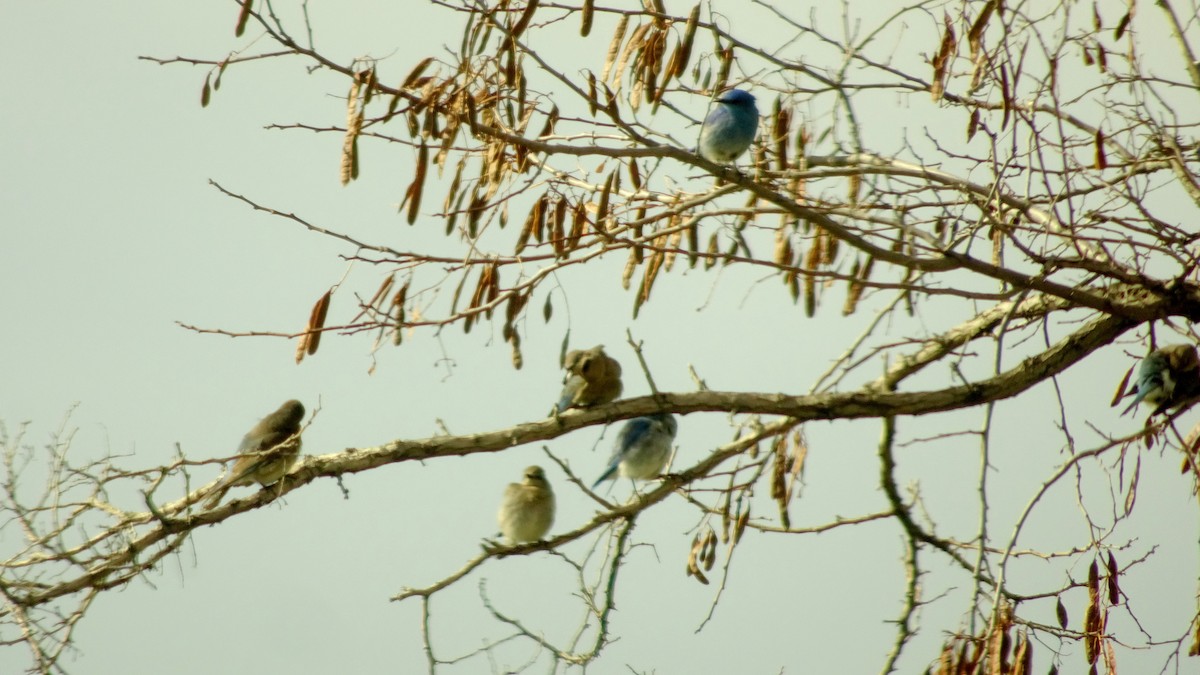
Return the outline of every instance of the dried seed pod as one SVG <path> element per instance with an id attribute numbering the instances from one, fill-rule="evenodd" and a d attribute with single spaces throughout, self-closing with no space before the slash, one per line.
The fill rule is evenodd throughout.
<path id="1" fill-rule="evenodd" d="M 862 268 L 860 262 L 857 258 L 853 263 L 850 276 L 854 279 L 847 283 L 847 296 L 842 311 L 844 316 L 849 316 L 853 314 L 856 308 L 864 287 L 857 280 Z"/>
<path id="2" fill-rule="evenodd" d="M 700 5 L 698 4 L 693 7 L 685 26 L 684 33 L 679 50 L 678 49 L 679 56 L 672 74 L 677 78 L 681 78 L 686 70 L 689 62 L 700 12 Z"/>
<path id="3" fill-rule="evenodd" d="M 423 139 L 418 151 L 414 178 L 407 190 L 404 200 L 399 208 L 404 208 L 406 202 L 408 206 L 406 220 L 409 225 L 414 224 L 419 211 L 428 165 L 428 147 Z"/>
<path id="4" fill-rule="evenodd" d="M 596 219 L 594 224 L 596 231 L 606 238 L 609 236 L 610 221 L 609 202 L 611 193 L 616 190 L 616 171 L 612 171 L 608 175 L 602 188 L 599 198 L 599 202 L 597 208 Z"/>
<path id="5" fill-rule="evenodd" d="M 520 340 L 519 333 L 514 329 L 511 334 L 509 340 L 512 346 L 512 351 L 511 356 L 513 367 L 519 371 L 523 366 L 523 356 L 520 347 Z"/>
<path id="6" fill-rule="evenodd" d="M 310 314 L 310 318 L 306 336 L 307 340 L 307 355 L 313 355 L 319 347 L 321 337 L 331 299 L 332 288 L 330 289 L 316 302 Z"/>
<path id="7" fill-rule="evenodd" d="M 1098 605 L 1098 561 L 1094 559 L 1089 567 L 1087 585 L 1089 596 L 1089 604 Z"/>
<path id="8" fill-rule="evenodd" d="M 947 13 L 944 17 L 944 30 L 941 43 L 937 53 L 931 61 L 934 69 L 930 84 L 930 93 L 934 101 L 940 100 L 944 92 L 945 83 L 949 73 L 948 63 L 955 50 L 956 38 L 951 19 Z"/>
<path id="9" fill-rule="evenodd" d="M 533 205 L 528 215 L 518 236 L 518 239 L 514 251 L 514 255 L 519 255 L 525 248 L 535 229 L 539 227 L 537 223 L 541 218 L 542 204 L 542 200 L 538 198 Z"/>
<path id="10" fill-rule="evenodd" d="M 1013 663 L 1010 675 L 1032 675 L 1032 647 L 1027 637 L 1026 633 L 1022 632 L 1018 637 L 1016 648 L 1013 655 Z"/>
<path id="11" fill-rule="evenodd" d="M 700 535 L 694 536 L 692 547 L 687 561 L 686 572 L 688 576 L 692 576 L 702 583 L 708 585 L 709 581 L 703 573 L 698 565 L 699 557 L 703 552 L 704 544 Z"/>
<path id="12" fill-rule="evenodd" d="M 628 24 L 628 15 L 623 14 L 618 21 L 617 25 L 614 30 L 606 56 L 601 76 L 599 82 L 607 82 L 610 73 L 617 58 Z M 592 95 L 592 101 L 597 100 Z"/>
<path id="13" fill-rule="evenodd" d="M 783 266 L 790 265 L 794 254 L 792 247 L 790 234 L 783 228 L 779 228 L 776 232 L 776 240 L 773 255 L 773 260 L 776 265 Z"/>
<path id="14" fill-rule="evenodd" d="M 414 86 L 425 70 L 433 61 L 433 57 L 426 57 L 419 62 L 410 72 L 403 81 L 400 88 L 405 89 Z"/>
<path id="15" fill-rule="evenodd" d="M 251 12 L 251 8 L 253 0 L 242 0 L 237 21 L 235 28 L 235 37 L 239 37 L 243 34 Z"/>
<path id="16" fill-rule="evenodd" d="M 349 323 L 355 323 L 369 312 L 376 311 L 383 313 L 387 311 L 379 304 L 389 291 L 394 283 L 395 275 L 386 276 L 376 291 L 368 301 L 361 305 L 361 309 Z"/>
<path id="17" fill-rule="evenodd" d="M 632 247 L 625 266 L 622 273 L 621 282 L 623 290 L 628 290 L 630 286 L 630 282 L 638 264 L 640 256 L 637 255 L 638 248 Z"/>
<path id="18" fill-rule="evenodd" d="M 211 93 L 210 82 L 211 72 L 206 75 L 202 89 L 201 102 L 202 107 L 207 107 L 210 101 Z"/>
<path id="19" fill-rule="evenodd" d="M 1090 664 L 1095 664 L 1098 655 L 1099 643 L 1099 608 L 1094 604 L 1088 604 L 1085 614 L 1084 627 L 1085 636 L 1084 640 L 1086 661 Z"/>
<path id="20" fill-rule="evenodd" d="M 546 116 L 545 122 L 538 136 L 539 139 L 551 136 L 554 132 L 557 123 L 559 119 L 559 111 L 556 105 L 552 105 L 551 111 Z"/>
<path id="21" fill-rule="evenodd" d="M 393 298 L 391 303 L 395 310 L 395 318 L 393 334 L 393 344 L 397 346 L 401 344 L 402 340 L 402 331 L 405 321 L 405 302 L 409 284 L 407 281 L 397 292 Z"/>
<path id="22" fill-rule="evenodd" d="M 777 98 L 774 105 L 774 111 L 772 117 L 773 136 L 776 156 L 776 169 L 781 172 L 788 171 L 787 144 L 787 139 L 790 131 L 791 113 L 789 109 L 782 108 L 781 101 Z"/>
<path id="23" fill-rule="evenodd" d="M 1108 551 L 1107 566 L 1107 583 L 1108 601 L 1110 605 L 1114 605 L 1118 603 L 1120 598 L 1120 591 L 1118 581 L 1119 571 L 1112 551 Z"/>
<path id="24" fill-rule="evenodd" d="M 818 232 L 818 236 L 806 254 L 804 262 L 804 269 L 810 273 L 804 276 L 804 294 L 806 315 L 811 318 L 815 315 L 816 302 L 815 297 L 815 273 L 819 267 L 822 255 L 821 251 L 823 239 Z"/>
<path id="25" fill-rule="evenodd" d="M 1125 397 L 1128 384 L 1132 376 L 1134 370 L 1134 366 L 1131 366 L 1127 371 L 1121 381 L 1110 403 L 1110 407 L 1115 407 L 1121 399 Z"/>
<path id="26" fill-rule="evenodd" d="M 735 545 L 739 543 L 748 523 L 748 520 L 750 516 L 750 508 L 748 504 L 745 509 L 738 517 L 734 527 L 733 538 L 733 544 Z"/>
<path id="27" fill-rule="evenodd" d="M 518 39 L 528 26 L 534 14 L 538 8 L 539 0 L 527 0 L 526 6 L 515 25 L 510 30 L 510 35 L 512 40 Z"/>
<path id="28" fill-rule="evenodd" d="M 594 0 L 584 0 L 581 12 L 581 22 L 580 35 L 586 38 L 589 34 L 592 26 L 594 9 Z"/>
<path id="29" fill-rule="evenodd" d="M 717 233 L 713 232 L 710 236 L 706 250 L 706 254 L 704 265 L 705 270 L 711 269 L 716 264 L 719 251 L 719 245 Z"/>
<path id="30" fill-rule="evenodd" d="M 710 571 L 713 567 L 715 563 L 717 548 L 717 537 L 714 532 L 710 529 L 706 536 L 706 549 L 703 558 L 705 571 Z"/>
<path id="31" fill-rule="evenodd" d="M 944 643 L 937 665 L 936 675 L 954 675 L 957 671 L 955 667 L 956 661 L 953 645 L 949 643 Z"/>
<path id="32" fill-rule="evenodd" d="M 567 238 L 565 250 L 568 253 L 577 248 L 588 222 L 585 204 L 578 202 L 573 206 L 572 219 L 572 225 L 570 233 Z"/>

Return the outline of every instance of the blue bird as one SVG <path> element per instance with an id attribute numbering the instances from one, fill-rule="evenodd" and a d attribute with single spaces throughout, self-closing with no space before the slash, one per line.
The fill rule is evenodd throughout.
<path id="1" fill-rule="evenodd" d="M 677 430 L 677 423 L 674 416 L 668 413 L 659 413 L 653 415 L 634 418 L 626 422 L 617 436 L 612 457 L 605 471 L 593 484 L 593 490 L 606 480 L 615 479 L 616 474 L 635 480 L 648 480 L 657 477 L 663 469 L 670 455 L 672 443 Z"/>
<path id="2" fill-rule="evenodd" d="M 1134 386 L 1136 395 L 1132 402 L 1121 414 L 1127 414 L 1143 402 L 1153 406 L 1152 415 L 1174 405 L 1180 404 L 1200 394 L 1200 359 L 1194 346 L 1189 344 L 1175 344 L 1152 351 L 1140 364 Z"/>
<path id="3" fill-rule="evenodd" d="M 720 164 L 730 163 L 747 150 L 753 141 L 757 131 L 759 116 L 754 97 L 746 91 L 733 89 L 725 92 L 715 100 L 715 105 L 703 123 L 699 137 L 698 154 L 709 161 Z"/>

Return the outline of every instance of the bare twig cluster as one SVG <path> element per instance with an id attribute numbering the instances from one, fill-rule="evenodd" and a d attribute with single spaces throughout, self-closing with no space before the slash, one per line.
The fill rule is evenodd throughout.
<path id="1" fill-rule="evenodd" d="M 1107 436 L 1083 448 L 1060 392 L 1060 377 L 1118 338 L 1155 343 L 1155 330 L 1172 330 L 1195 343 L 1200 310 L 1196 221 L 1200 216 L 1196 30 L 1165 0 L 1150 9 L 1117 2 L 1037 13 L 999 1 L 913 3 L 842 37 L 783 3 L 755 0 L 738 8 L 788 28 L 777 45 L 705 2 L 678 16 L 654 0 L 632 7 L 511 0 L 433 0 L 461 29 L 461 42 L 401 68 L 369 57 L 342 64 L 316 51 L 307 22 L 301 38 L 270 2 L 241 1 L 236 27 L 264 34 L 271 49 L 220 59 L 154 59 L 206 67 L 202 104 L 212 104 L 222 73 L 249 61 L 295 57 L 345 83 L 345 123 L 277 125 L 342 136 L 341 181 L 361 176 L 360 144 L 380 144 L 413 156 L 413 178 L 398 201 L 409 226 L 435 229 L 461 247 L 461 255 L 433 255 L 360 238 L 216 184 L 228 197 L 332 239 L 375 275 L 355 293 L 356 277 L 338 281 L 294 332 L 192 328 L 235 335 L 273 334 L 299 338 L 297 360 L 316 355 L 322 334 L 372 334 L 376 350 L 453 325 L 500 321 L 516 368 L 534 307 L 550 321 L 554 280 L 602 257 L 624 259 L 619 281 L 630 292 L 632 317 L 652 310 L 655 284 L 675 271 L 740 271 L 779 282 L 780 302 L 813 316 L 831 302 L 861 331 L 804 396 L 765 392 L 659 393 L 486 434 L 408 441 L 308 458 L 276 489 L 199 513 L 190 497 L 154 506 L 153 495 L 168 483 L 190 495 L 187 460 L 152 470 L 118 472 L 110 460 L 74 467 L 53 451 L 45 489 L 32 499 L 19 495 L 31 482 L 10 446 L 4 506 L 27 536 L 28 548 L 0 567 L 10 642 L 27 642 L 41 664 L 54 664 L 94 594 L 128 581 L 180 547 L 192 528 L 256 507 L 312 480 L 392 463 L 499 450 L 555 437 L 589 425 L 660 411 L 727 413 L 736 437 L 624 505 L 607 504 L 593 519 L 542 542 L 487 549 L 433 585 L 400 591 L 393 599 L 421 598 L 428 670 L 467 659 L 440 655 L 430 617 L 434 597 L 495 558 L 548 550 L 577 572 L 583 619 L 572 645 L 554 645 L 479 594 L 495 618 L 565 667 L 593 662 L 614 634 L 611 611 L 640 513 L 676 496 L 696 508 L 692 547 L 679 569 L 704 585 L 722 559 L 714 611 L 744 533 L 803 536 L 879 522 L 892 522 L 905 538 L 903 603 L 884 673 L 908 658 L 941 673 L 1029 673 L 1038 641 L 1065 646 L 1041 650 L 1054 665 L 1079 644 L 1090 667 L 1116 672 L 1118 640 L 1106 618 L 1125 598 L 1118 582 L 1146 559 L 1148 550 L 1114 534 L 1134 509 L 1142 450 L 1153 439 L 1184 450 L 1184 469 L 1197 476 L 1195 444 L 1173 430 L 1179 411 L 1129 438 Z M 878 484 L 888 506 L 820 523 L 793 522 L 808 455 L 805 421 L 866 420 L 879 426 Z M 1011 531 L 994 523 L 992 478 L 998 409 L 1044 383 L 1056 392 L 1063 458 L 1037 485 Z M 917 487 L 905 488 L 897 468 L 906 446 L 960 436 L 978 448 L 977 529 L 967 541 L 942 531 Z M 1021 547 L 1023 530 L 1054 488 L 1084 492 L 1082 474 L 1100 472 L 1123 501 L 1108 517 L 1088 512 L 1092 541 L 1050 552 Z M 691 152 L 704 101 L 733 85 L 753 91 L 767 112 L 748 166 L 717 166 Z M 926 596 L 921 580 L 938 569 L 971 587 L 969 604 L 940 654 L 911 654 Z M 534 37 L 576 33 L 589 50 L 602 29 L 608 38 L 580 71 L 559 68 Z M 908 418 L 955 410 L 977 412 L 979 427 L 907 438 L 900 429 Z M 1064 562 L 1067 577 L 1018 592 L 1010 582 L 1012 561 L 1025 557 Z M 1149 25 L 1160 26 L 1187 57 L 1165 76 L 1144 63 Z M 119 510 L 106 495 L 131 481 L 144 483 L 144 510 Z M 873 109 L 900 101 L 915 112 L 903 129 L 883 123 Z M 1070 623 L 1062 596 L 1084 587 L 1090 597 L 1080 622 Z M 1180 637 L 1169 660 L 1198 649 Z M 566 546 L 593 536 L 581 560 Z M 949 372 L 946 386 L 926 387 L 932 374 Z M 1084 580 L 1068 571 L 1088 559 L 1093 561 Z M 1058 623 L 1038 618 L 1052 602 Z M 1181 633 L 1200 636 L 1196 620 Z"/>

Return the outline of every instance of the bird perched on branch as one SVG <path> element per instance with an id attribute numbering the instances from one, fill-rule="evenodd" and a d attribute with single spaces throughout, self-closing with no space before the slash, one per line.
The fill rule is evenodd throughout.
<path id="1" fill-rule="evenodd" d="M 1175 344 L 1151 351 L 1139 366 L 1134 387 L 1129 393 L 1136 392 L 1136 396 L 1122 414 L 1126 414 L 1143 402 L 1154 406 L 1151 415 L 1161 412 L 1170 407 L 1186 402 L 1200 395 L 1200 361 L 1195 346 L 1190 344 Z"/>
<path id="2" fill-rule="evenodd" d="M 677 430 L 676 418 L 667 412 L 629 419 L 619 432 L 614 445 L 614 452 L 606 470 L 593 484 L 593 490 L 603 481 L 613 479 L 618 475 L 635 480 L 648 480 L 657 477 L 663 469 L 670 455 L 672 443 Z"/>
<path id="3" fill-rule="evenodd" d="M 759 116 L 754 97 L 747 92 L 739 89 L 731 89 L 721 94 L 715 101 L 715 105 L 702 124 L 697 151 L 704 158 L 714 163 L 725 164 L 732 162 L 749 148 L 755 137 L 757 131 Z"/>
<path id="4" fill-rule="evenodd" d="M 607 403 L 616 399 L 622 392 L 621 374 L 622 370 L 618 362 L 605 354 L 602 345 L 586 350 L 575 350 L 567 353 L 564 362 L 564 369 L 568 372 L 556 408 L 559 413 L 571 408 L 582 408 Z"/>
<path id="5" fill-rule="evenodd" d="M 520 483 L 510 483 L 506 489 L 497 516 L 501 533 L 508 541 L 510 545 L 541 540 L 549 530 L 553 523 L 555 514 L 555 497 L 542 468 L 533 464 L 524 470 L 524 480 Z"/>
<path id="6" fill-rule="evenodd" d="M 274 484 L 284 476 L 296 461 L 301 448 L 300 430 L 305 411 L 304 407 L 298 400 L 288 400 L 278 409 L 258 422 L 243 438 L 237 452 L 242 455 L 234 464 L 228 475 L 219 482 L 205 502 L 205 508 L 215 508 L 230 488 L 258 483 L 263 486 Z"/>

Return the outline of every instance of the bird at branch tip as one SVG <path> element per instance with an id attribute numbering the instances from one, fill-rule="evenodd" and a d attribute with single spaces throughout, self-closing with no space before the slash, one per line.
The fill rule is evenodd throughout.
<path id="1" fill-rule="evenodd" d="M 602 481 L 615 479 L 617 475 L 635 480 L 649 480 L 658 476 L 666 465 L 677 429 L 677 421 L 671 413 L 659 413 L 630 419 L 623 425 L 614 443 L 614 452 L 606 469 L 593 485 L 594 490 Z"/>
<path id="2" fill-rule="evenodd" d="M 524 480 L 520 483 L 510 483 L 505 490 L 497 516 L 501 534 L 505 537 L 510 545 L 542 540 L 553 524 L 555 513 L 555 496 L 542 468 L 536 465 L 531 465 L 524 470 Z"/>
<path id="3" fill-rule="evenodd" d="M 204 504 L 205 508 L 213 508 L 217 506 L 230 488 L 257 483 L 265 487 L 277 482 L 293 467 L 301 448 L 300 429 L 305 413 L 305 407 L 297 400 L 289 400 L 272 413 L 261 419 L 243 438 L 238 449 L 239 457 L 228 474 L 216 485 Z"/>
<path id="4" fill-rule="evenodd" d="M 566 371 L 565 383 L 556 406 L 556 412 L 562 412 L 570 408 L 585 408 L 610 402 L 618 398 L 622 392 L 621 367 L 617 361 L 606 355 L 602 345 L 586 350 L 574 350 L 566 354 L 563 366 Z"/>
<path id="5" fill-rule="evenodd" d="M 759 118 L 754 96 L 743 90 L 731 89 L 721 94 L 715 101 L 713 108 L 702 124 L 697 151 L 703 158 L 718 164 L 726 164 L 731 163 L 751 146 L 756 134 Z"/>
<path id="6" fill-rule="evenodd" d="M 1151 351 L 1139 365 L 1133 391 L 1137 393 L 1133 401 L 1121 414 L 1127 414 L 1143 402 L 1154 407 L 1151 414 L 1156 414 L 1170 407 L 1184 403 L 1200 395 L 1200 360 L 1194 345 L 1180 343 Z"/>

